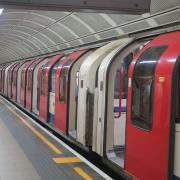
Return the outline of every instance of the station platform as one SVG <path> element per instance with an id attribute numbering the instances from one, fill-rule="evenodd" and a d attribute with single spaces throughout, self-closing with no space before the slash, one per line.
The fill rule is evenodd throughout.
<path id="1" fill-rule="evenodd" d="M 96 180 L 107 179 L 111 179 L 111 178 L 80 155 L 68 146 L 58 139 L 21 111 L 2 97 L 0 97 L 0 180 L 67 180 L 79 180 L 83 179 L 90 180 L 94 179 Z"/>

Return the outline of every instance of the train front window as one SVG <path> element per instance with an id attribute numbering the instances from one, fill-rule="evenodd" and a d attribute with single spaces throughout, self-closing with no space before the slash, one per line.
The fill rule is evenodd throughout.
<path id="1" fill-rule="evenodd" d="M 176 105 L 175 113 L 175 117 L 176 123 L 180 123 L 180 62 L 178 65 L 178 69 L 176 75 L 177 80 L 176 81 L 176 85 L 175 83 L 176 87 L 176 92 L 175 107 Z M 180 61 L 180 54 L 179 56 L 177 61 Z"/>
<path id="2" fill-rule="evenodd" d="M 167 46 L 160 46 L 156 47 L 151 47 L 144 51 L 138 59 L 135 66 L 133 75 L 132 86 L 132 120 L 132 124 L 136 126 L 147 130 L 151 130 L 152 128 L 152 115 L 153 97 L 153 93 L 154 75 L 156 66 L 158 61 L 165 50 L 166 50 Z"/>

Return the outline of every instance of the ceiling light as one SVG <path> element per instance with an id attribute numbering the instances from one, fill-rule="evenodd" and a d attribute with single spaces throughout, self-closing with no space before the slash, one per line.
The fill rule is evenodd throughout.
<path id="1" fill-rule="evenodd" d="M 4 8 L 1 8 L 0 11 L 0 16 L 4 10 Z"/>

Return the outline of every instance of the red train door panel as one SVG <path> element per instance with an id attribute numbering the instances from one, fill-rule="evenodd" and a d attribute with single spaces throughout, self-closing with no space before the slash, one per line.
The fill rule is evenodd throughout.
<path id="1" fill-rule="evenodd" d="M 55 101 L 55 127 L 62 132 L 66 134 L 67 132 L 67 117 L 68 105 L 69 99 L 68 101 L 69 95 L 69 80 L 70 70 L 72 66 L 83 54 L 87 52 L 87 50 L 80 50 L 82 51 L 77 51 L 72 53 L 68 56 L 62 61 L 57 69 L 56 74 L 56 82 Z"/>
<path id="2" fill-rule="evenodd" d="M 169 138 L 173 133 L 172 123 L 170 118 L 171 110 L 171 90 L 173 66 L 174 66 L 172 59 L 178 55 L 178 50 L 179 44 L 175 45 L 175 40 L 179 35 L 171 33 L 166 35 L 161 35 L 153 40 L 141 50 L 131 64 L 129 72 L 128 95 L 128 103 L 126 137 L 125 169 L 125 170 L 139 179 L 146 180 L 169 180 L 169 173 L 170 161 L 172 160 L 171 151 L 172 147 L 169 146 L 175 140 Z"/>
<path id="3" fill-rule="evenodd" d="M 40 82 L 40 85 L 37 87 L 39 88 L 38 92 L 40 93 L 39 104 L 39 116 L 42 121 L 46 121 L 47 123 L 48 115 L 48 110 L 49 102 L 48 104 L 49 96 L 49 77 L 50 71 L 53 66 L 57 61 L 61 59 L 63 55 L 61 54 L 54 56 L 50 58 L 48 62 L 41 68 L 38 74 L 38 78 Z M 39 74 L 40 73 L 42 74 Z"/>

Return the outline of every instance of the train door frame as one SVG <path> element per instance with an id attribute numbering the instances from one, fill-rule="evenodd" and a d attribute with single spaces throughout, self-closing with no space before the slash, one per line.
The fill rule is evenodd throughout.
<path id="1" fill-rule="evenodd" d="M 101 126 L 100 127 L 101 131 L 99 131 L 100 140 L 98 141 L 97 146 L 100 150 L 98 153 L 103 157 L 103 162 L 110 166 L 117 172 L 124 169 L 125 157 L 126 130 L 126 110 L 124 114 L 124 109 L 127 109 L 127 93 L 124 98 L 121 91 L 124 86 L 122 79 L 120 79 L 119 85 L 118 90 L 119 88 L 119 99 L 118 106 L 119 110 L 118 112 L 118 116 L 115 116 L 114 111 L 114 89 L 115 87 L 114 80 L 116 77 L 116 73 L 122 63 L 127 62 L 129 63 L 132 62 L 134 56 L 143 46 L 146 42 L 146 40 L 137 40 L 129 39 L 129 41 L 125 42 L 122 46 L 116 49 L 111 53 L 107 57 L 102 63 L 99 69 L 99 76 L 98 81 L 99 79 L 98 92 L 99 97 L 98 104 L 98 115 L 97 120 L 101 119 L 97 127 Z M 124 74 L 120 73 L 120 78 L 123 78 Z M 120 125 L 119 128 L 114 129 L 118 125 Z M 119 141 L 116 140 L 117 136 L 119 139 Z M 112 150 L 108 154 L 108 150 Z M 120 124 L 119 121 L 123 121 Z M 112 117 L 114 121 L 112 122 Z M 116 118 L 116 123 L 114 122 Z M 128 80 L 128 74 L 127 77 Z"/>
<path id="2" fill-rule="evenodd" d="M 32 60 L 28 61 L 22 70 L 21 75 L 21 79 L 20 94 L 20 104 L 23 108 L 24 107 L 26 106 L 26 91 L 27 77 L 27 72 L 29 67 L 33 64 L 35 60 Z"/>
<path id="3" fill-rule="evenodd" d="M 2 86 L 2 91 L 1 91 L 4 95 L 5 83 L 5 73 L 6 69 L 10 64 L 11 63 L 7 63 L 7 65 L 6 63 L 2 70 L 2 77 L 3 81 Z"/>
<path id="4" fill-rule="evenodd" d="M 78 98 L 79 80 L 77 76 L 77 72 L 79 75 L 79 70 L 82 64 L 86 59 L 89 56 L 94 52 L 94 49 L 90 49 L 75 62 L 70 71 L 69 80 L 70 83 L 68 103 L 69 104 L 68 107 L 67 115 L 68 123 L 67 132 L 68 130 L 68 136 L 73 139 L 76 139 L 77 123 L 77 114 Z M 70 131 L 71 129 L 71 133 Z M 74 134 L 73 132 L 74 130 Z"/>
<path id="5" fill-rule="evenodd" d="M 37 108 L 37 104 L 38 88 L 38 73 L 42 66 L 46 64 L 47 63 L 49 59 L 47 58 L 44 59 L 38 64 L 36 66 L 33 73 L 33 85 L 32 100 L 32 112 L 37 115 L 39 115 L 39 112 Z"/>
<path id="6" fill-rule="evenodd" d="M 17 71 L 17 79 L 16 92 L 17 90 L 16 95 L 17 93 L 16 97 L 16 101 L 19 105 L 20 103 L 20 97 L 21 91 L 20 93 L 21 89 L 20 91 L 21 87 L 21 75 L 22 71 L 26 65 L 29 61 L 30 60 L 26 61 L 25 60 L 24 64 L 21 65 Z"/>
<path id="7" fill-rule="evenodd" d="M 12 91 L 13 77 L 13 72 L 16 67 L 16 65 L 17 67 L 20 62 L 17 62 L 13 64 L 13 67 L 12 65 L 8 71 L 8 95 L 7 93 L 8 98 L 12 98 Z"/>
<path id="8" fill-rule="evenodd" d="M 8 92 L 8 72 L 11 67 L 11 65 L 12 67 L 14 63 L 12 63 L 8 65 L 5 69 L 4 83 L 4 95 L 7 96 Z"/>
<path id="9" fill-rule="evenodd" d="M 54 126 L 61 132 L 65 134 L 69 133 L 68 132 L 68 115 L 69 97 L 70 81 L 69 77 L 70 75 L 71 69 L 75 62 L 79 60 L 88 50 L 78 50 L 80 51 L 75 51 L 68 55 L 59 65 L 56 72 L 56 84 L 55 111 Z M 62 97 L 61 89 L 62 90 L 65 92 Z M 62 81 L 64 82 L 61 82 L 62 79 Z M 62 83 L 63 83 L 63 87 L 62 84 Z"/>
<path id="10" fill-rule="evenodd" d="M 49 85 L 50 87 L 49 80 L 49 74 L 51 69 L 55 63 L 63 57 L 63 54 L 57 54 L 59 55 L 55 55 L 49 58 L 48 62 L 43 66 L 40 68 L 38 73 L 40 78 L 39 81 L 40 82 L 39 87 L 40 96 L 39 113 L 39 117 L 41 121 L 47 122 L 48 114 L 49 98 Z M 45 83 L 43 89 L 43 94 L 42 91 L 42 76 L 44 79 Z"/>
<path id="11" fill-rule="evenodd" d="M 27 62 L 25 61 L 21 62 L 20 61 L 19 65 L 17 65 L 15 69 L 13 71 L 13 78 L 15 78 L 15 80 L 13 84 L 12 85 L 12 98 L 16 103 L 17 101 L 17 94 L 18 88 L 17 90 L 18 82 L 18 72 L 20 68 L 21 70 L 21 66 L 22 66 Z"/>
<path id="12" fill-rule="evenodd" d="M 96 81 L 97 73 L 99 66 L 107 54 L 117 47 L 121 44 L 121 40 L 117 40 L 101 47 L 96 50 L 89 56 L 86 59 L 82 64 L 80 68 L 79 75 L 79 82 L 80 84 L 78 94 L 78 102 L 77 123 L 77 141 L 83 145 L 89 148 L 92 144 L 92 140 L 91 142 L 92 136 L 92 129 L 87 128 L 87 126 L 89 126 L 93 127 L 93 116 L 91 113 L 91 120 L 89 116 L 88 116 L 94 108 L 90 109 L 90 104 L 93 105 L 94 98 L 89 97 L 94 95 Z M 85 131 L 87 131 L 88 129 L 89 133 Z"/>
<path id="13" fill-rule="evenodd" d="M 26 109 L 29 111 L 33 110 L 32 109 L 32 101 L 33 85 L 33 76 L 34 70 L 38 64 L 43 60 L 41 59 L 36 59 L 38 60 L 34 60 L 32 64 L 31 64 L 27 70 L 27 75 L 26 82 L 27 80 L 26 87 Z M 31 79 L 30 77 L 31 75 Z"/>
<path id="14" fill-rule="evenodd" d="M 63 57 L 58 61 L 54 64 L 50 71 L 49 76 L 49 94 L 48 92 L 49 98 L 48 96 L 49 101 L 48 112 L 48 117 L 47 122 L 52 126 L 54 126 L 55 119 L 55 115 L 56 101 L 56 96 L 55 98 L 56 94 L 56 72 L 60 63 L 64 60 L 65 57 L 66 59 L 66 56 Z M 52 92 L 52 87 L 54 88 Z M 54 85 L 51 84 L 54 82 Z"/>

